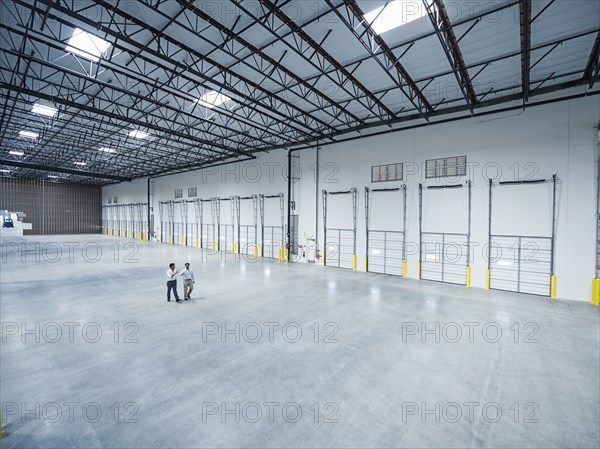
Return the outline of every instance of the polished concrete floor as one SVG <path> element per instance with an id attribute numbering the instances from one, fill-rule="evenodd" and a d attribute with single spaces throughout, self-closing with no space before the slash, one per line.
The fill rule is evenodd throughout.
<path id="1" fill-rule="evenodd" d="M 2 243 L 0 306 L 2 328 L 0 379 L 3 436 L 2 447 L 152 448 L 239 447 L 353 447 L 468 448 L 472 447 L 593 448 L 600 447 L 600 389 L 599 309 L 588 304 L 548 299 L 306 265 L 225 261 L 211 255 L 203 263 L 200 250 L 100 236 L 6 238 Z M 197 279 L 191 301 L 166 302 L 165 272 L 171 260 L 179 266 L 191 261 Z"/>

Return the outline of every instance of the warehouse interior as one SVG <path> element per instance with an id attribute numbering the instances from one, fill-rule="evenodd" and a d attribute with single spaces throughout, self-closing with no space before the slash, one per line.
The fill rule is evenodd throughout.
<path id="1" fill-rule="evenodd" d="M 306 447 L 325 448 L 600 447 L 600 3 L 592 0 L 343 0 L 87 1 L 9 0 L 0 4 L 0 324 L 0 446 L 8 448 L 185 448 Z"/>

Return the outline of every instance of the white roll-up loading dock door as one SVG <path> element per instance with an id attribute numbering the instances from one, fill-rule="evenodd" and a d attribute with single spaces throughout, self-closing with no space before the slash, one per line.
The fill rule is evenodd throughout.
<path id="1" fill-rule="evenodd" d="M 258 195 L 253 195 L 246 197 L 236 196 L 237 237 L 238 245 L 236 252 L 247 255 L 258 256 Z M 242 204 L 248 203 L 250 199 L 252 202 L 252 210 L 253 224 L 242 224 Z"/>
<path id="2" fill-rule="evenodd" d="M 324 242 L 323 255 L 323 264 L 327 266 L 356 270 L 356 240 L 357 218 L 357 188 L 352 188 L 346 191 L 329 192 L 325 190 L 322 191 L 323 199 Z M 351 197 L 352 217 L 352 223 L 344 227 L 328 227 L 328 196 L 345 196 L 347 195 Z M 343 207 L 345 211 L 347 206 Z"/>
<path id="3" fill-rule="evenodd" d="M 366 225 L 365 264 L 365 271 L 406 277 L 406 186 L 404 185 L 400 188 L 376 189 L 365 188 L 365 221 Z M 373 209 L 382 210 L 374 207 L 372 197 L 379 196 L 384 192 L 388 192 L 387 196 L 395 196 L 399 199 L 394 203 L 402 214 L 389 214 L 390 210 L 395 212 L 396 208 L 387 208 L 382 211 L 387 212 L 386 216 L 392 216 L 392 223 L 384 225 L 374 220 L 379 214 L 373 214 Z M 371 224 L 375 222 L 378 229 L 371 229 Z M 394 229 L 383 230 L 384 227 L 389 227 Z"/>
<path id="4" fill-rule="evenodd" d="M 423 185 L 419 183 L 419 258 L 418 273 L 419 279 L 463 285 L 470 286 L 470 263 L 471 213 L 471 182 L 467 180 L 466 184 L 431 186 L 427 187 L 427 200 L 435 205 L 426 210 L 424 206 L 427 202 L 424 197 Z M 437 203 L 434 202 L 434 196 L 437 196 Z M 429 217 L 423 217 L 426 211 Z M 465 231 L 460 232 L 461 228 Z"/>
<path id="5" fill-rule="evenodd" d="M 557 211 L 556 194 L 558 175 L 553 175 L 552 179 L 547 179 L 500 182 L 496 184 L 489 180 L 489 215 L 488 269 L 486 275 L 486 288 L 553 297 L 555 297 L 556 278 L 554 273 L 555 253 L 555 235 Z M 504 214 L 494 214 L 494 203 L 500 203 L 497 207 Z M 499 187 L 493 203 L 493 186 Z"/>
<path id="6" fill-rule="evenodd" d="M 276 195 L 259 195 L 259 199 L 261 223 L 261 244 L 260 251 L 261 257 L 282 260 L 284 256 L 284 229 L 285 225 L 284 208 L 284 194 L 280 193 Z M 267 224 L 272 222 L 274 214 L 270 214 L 270 219 L 266 218 L 266 205 L 265 203 L 267 199 L 279 199 L 279 211 L 280 219 L 278 224 Z"/>

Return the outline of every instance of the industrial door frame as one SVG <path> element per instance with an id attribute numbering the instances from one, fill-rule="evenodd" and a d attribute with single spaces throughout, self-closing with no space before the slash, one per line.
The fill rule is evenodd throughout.
<path id="1" fill-rule="evenodd" d="M 205 244 L 208 242 L 204 242 L 203 236 L 204 218 L 203 220 L 204 207 L 204 203 L 211 203 L 213 199 L 206 199 L 198 198 L 192 201 L 194 203 L 194 207 L 196 222 L 196 235 L 195 248 L 205 248 Z M 213 237 L 211 241 L 213 250 L 214 252 L 214 225 L 212 222 L 213 226 Z M 208 234 L 207 237 L 208 240 Z"/>
<path id="2" fill-rule="evenodd" d="M 290 259 L 286 257 L 284 249 L 285 247 L 285 226 L 284 203 L 284 193 L 281 192 L 275 195 L 269 195 L 259 194 L 259 204 L 261 224 L 261 241 L 260 254 L 263 259 L 265 256 L 264 252 L 265 242 L 265 228 L 269 228 L 273 230 L 280 227 L 281 233 L 281 244 L 278 250 L 278 263 L 285 259 L 287 263 Z M 279 199 L 280 207 L 280 226 L 265 225 L 265 199 L 274 199 L 275 198 Z"/>
<path id="3" fill-rule="evenodd" d="M 176 202 L 172 200 L 167 201 L 159 201 L 159 212 L 161 223 L 161 235 L 160 235 L 162 243 L 174 244 L 174 228 L 175 224 L 174 219 L 174 206 Z M 163 221 L 164 215 L 163 216 L 165 204 L 167 207 L 167 215 L 168 221 Z M 168 226 L 167 230 L 164 229 L 164 223 Z M 165 240 L 162 235 L 166 235 L 166 243 Z"/>
<path id="4" fill-rule="evenodd" d="M 371 189 L 365 186 L 365 221 L 366 227 L 364 271 L 369 273 L 369 255 L 370 239 L 369 232 L 377 232 L 390 233 L 401 233 L 403 237 L 402 250 L 402 277 L 406 278 L 406 268 L 407 264 L 406 253 L 406 225 L 407 221 L 406 214 L 407 206 L 406 202 L 407 194 L 405 184 L 398 188 L 393 188 Z M 402 229 L 401 231 L 387 230 L 370 230 L 371 194 L 380 192 L 402 192 L 403 212 Z M 386 255 L 384 252 L 384 265 Z M 384 273 L 380 273 L 385 275 L 385 264 L 384 267 Z"/>
<path id="5" fill-rule="evenodd" d="M 357 261 L 356 251 L 357 247 L 356 243 L 357 239 L 357 207 L 358 197 L 356 188 L 353 187 L 346 191 L 329 192 L 326 190 L 322 190 L 323 223 L 324 242 L 323 251 L 323 266 L 327 266 L 327 235 L 328 227 L 327 229 L 328 196 L 331 195 L 335 196 L 340 195 L 351 195 L 352 199 L 353 219 L 353 229 L 329 228 L 329 231 L 351 231 L 353 235 L 352 271 L 356 271 Z M 343 267 L 339 267 L 341 252 L 338 247 L 338 268 L 345 268 Z"/>
<path id="6" fill-rule="evenodd" d="M 492 234 L 492 203 L 493 196 L 492 194 L 494 183 L 490 178 L 488 182 L 489 187 L 488 208 L 488 247 L 486 277 L 486 288 L 490 289 L 508 291 L 539 296 L 548 296 L 552 299 L 556 298 L 555 250 L 557 211 L 557 204 L 556 200 L 558 179 L 557 174 L 553 174 L 551 178 L 545 179 L 510 181 L 504 181 L 496 183 L 498 187 L 510 185 L 536 185 L 544 183 L 552 182 L 553 186 L 552 190 L 552 207 L 551 236 L 545 236 L 506 235 Z M 519 243 L 517 290 L 512 290 L 500 289 L 492 287 L 492 257 L 491 255 L 493 238 L 515 238 L 520 239 L 527 238 L 539 240 L 550 240 L 550 258 L 549 289 L 549 295 L 544 295 L 520 291 L 520 265 L 521 261 L 520 250 L 521 248 Z"/>
<path id="7" fill-rule="evenodd" d="M 146 240 L 146 234 L 145 234 L 147 226 L 146 227 L 144 219 L 147 215 L 144 207 L 148 207 L 148 203 L 142 203 L 133 203 L 137 211 L 138 223 L 138 233 L 137 238 L 142 240 Z"/>
<path id="8" fill-rule="evenodd" d="M 254 194 L 253 195 L 244 197 L 238 196 L 235 197 L 236 214 L 237 222 L 237 254 L 241 254 L 241 227 L 246 226 L 248 230 L 248 228 L 253 226 L 254 232 L 254 236 L 253 253 L 254 257 L 258 257 L 258 195 Z M 252 200 L 253 204 L 253 213 L 254 221 L 253 225 L 242 225 L 241 222 L 241 202 L 245 200 Z"/>
<path id="9" fill-rule="evenodd" d="M 596 226 L 597 224 L 596 233 L 596 243 L 595 266 L 595 276 L 592 282 L 592 292 L 591 303 L 596 306 L 600 306 L 600 133 L 598 138 L 597 151 L 596 158 L 597 156 L 596 165 Z M 600 121 L 598 124 L 599 133 L 600 131 Z"/>
<path id="10" fill-rule="evenodd" d="M 465 184 L 442 185 L 438 186 L 437 185 L 427 186 L 427 190 L 436 190 L 457 189 L 467 187 L 468 193 L 467 216 L 467 233 L 449 233 L 431 232 L 423 231 L 423 184 L 419 182 L 419 257 L 417 269 L 417 279 L 428 280 L 434 282 L 440 282 L 458 285 L 464 285 L 467 287 L 471 287 L 471 250 L 472 196 L 472 182 L 468 179 Z M 446 236 L 457 237 L 466 237 L 466 256 L 465 279 L 465 284 L 453 282 L 448 282 L 444 280 L 445 238 Z M 423 253 L 423 235 L 442 235 L 442 241 L 441 258 L 442 260 L 442 281 L 422 277 Z"/>
<path id="11" fill-rule="evenodd" d="M 228 251 L 227 246 L 227 231 L 225 234 L 225 244 L 222 248 L 221 241 L 221 226 L 225 226 L 226 232 L 229 225 L 231 228 L 232 241 L 230 251 L 235 254 L 235 197 L 233 196 L 221 198 L 217 197 L 213 197 L 212 200 L 213 223 L 215 223 L 215 229 L 217 238 L 216 245 L 216 250 L 224 252 Z M 221 224 L 220 214 L 221 208 L 221 201 L 230 201 L 231 217 L 231 224 Z M 214 242 L 213 247 L 214 249 Z"/>

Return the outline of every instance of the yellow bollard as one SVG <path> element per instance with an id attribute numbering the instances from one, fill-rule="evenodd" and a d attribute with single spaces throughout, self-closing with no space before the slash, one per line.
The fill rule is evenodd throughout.
<path id="1" fill-rule="evenodd" d="M 421 278 L 421 263 L 419 260 L 417 267 L 417 279 L 420 280 Z"/>
<path id="2" fill-rule="evenodd" d="M 254 247 L 254 257 L 257 257 L 258 255 L 258 246 L 255 242 Z"/>
<path id="3" fill-rule="evenodd" d="M 232 254 L 235 254 L 235 242 L 232 242 L 232 245 L 231 250 Z"/>
<path id="4" fill-rule="evenodd" d="M 403 278 L 406 278 L 407 276 L 407 260 L 405 259 L 404 258 L 403 263 L 402 274 Z"/>
<path id="5" fill-rule="evenodd" d="M 592 304 L 598 306 L 600 305 L 600 279 L 593 279 L 592 284 Z"/>
<path id="6" fill-rule="evenodd" d="M 195 240 L 195 247 L 198 248 L 199 248 L 199 242 L 197 238 Z"/>
<path id="7" fill-rule="evenodd" d="M 357 256 L 358 255 L 354 254 L 353 255 L 352 267 L 353 271 L 356 271 L 357 267 Z"/>
<path id="8" fill-rule="evenodd" d="M 466 273 L 466 285 L 467 287 L 471 287 L 471 267 L 469 266 L 467 266 Z"/>
<path id="9" fill-rule="evenodd" d="M 486 269 L 486 289 L 490 289 L 491 283 L 490 268 Z"/>
<path id="10" fill-rule="evenodd" d="M 289 258 L 290 250 L 288 249 L 286 249 L 284 250 L 285 254 L 285 262 L 288 263 L 289 263 Z"/>
<path id="11" fill-rule="evenodd" d="M 215 252 L 217 251 L 217 242 L 213 240 L 212 243 L 212 251 Z"/>
<path id="12" fill-rule="evenodd" d="M 364 261 L 364 271 L 367 272 L 368 272 L 368 256 L 365 256 Z"/>
<path id="13" fill-rule="evenodd" d="M 182 243 L 182 246 L 185 246 L 185 238 L 183 235 L 181 239 Z"/>
<path id="14" fill-rule="evenodd" d="M 557 298 L 556 297 L 556 276 L 554 273 L 551 277 L 551 282 L 550 297 L 553 299 Z"/>

